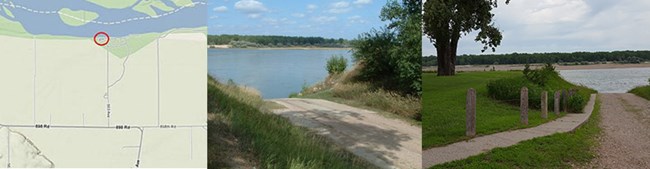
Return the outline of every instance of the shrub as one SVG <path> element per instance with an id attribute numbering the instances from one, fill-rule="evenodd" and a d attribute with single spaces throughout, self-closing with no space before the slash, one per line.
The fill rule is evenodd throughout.
<path id="1" fill-rule="evenodd" d="M 364 66 L 360 73 L 360 80 L 371 82 L 374 85 L 404 95 L 412 95 L 419 96 L 421 93 L 422 47 L 421 30 L 421 18 L 422 20 L 421 6 L 411 1 L 390 1 L 381 9 L 380 19 L 389 23 L 379 30 L 374 29 L 369 32 L 360 34 L 353 46 L 355 60 Z"/>
<path id="2" fill-rule="evenodd" d="M 497 100 L 503 101 L 515 105 L 519 105 L 520 99 L 520 92 L 522 87 L 528 87 L 528 97 L 529 107 L 534 108 L 540 108 L 541 97 L 541 93 L 544 89 L 532 84 L 526 79 L 522 77 L 515 77 L 513 78 L 508 78 L 491 81 L 487 83 L 488 92 L 489 96 Z"/>
<path id="3" fill-rule="evenodd" d="M 530 70 L 529 66 L 527 63 L 523 72 L 525 77 L 529 80 L 541 86 L 545 86 L 549 79 L 553 77 L 558 75 L 551 63 L 546 63 L 545 66 L 540 69 L 536 70 Z"/>
<path id="4" fill-rule="evenodd" d="M 580 95 L 576 94 L 574 95 L 569 97 L 567 105 L 569 110 L 567 111 L 574 113 L 581 113 L 584 106 L 585 104 L 586 106 L 586 98 Z"/>
<path id="5" fill-rule="evenodd" d="M 341 55 L 333 55 L 335 56 L 330 57 L 327 62 L 326 67 L 327 70 L 330 75 L 339 74 L 346 70 L 348 60 Z"/>
<path id="6" fill-rule="evenodd" d="M 519 105 L 520 97 L 520 91 L 522 87 L 528 87 L 528 99 L 530 108 L 538 109 L 541 108 L 541 93 L 544 91 L 548 91 L 547 100 L 549 111 L 554 107 L 553 96 L 555 91 L 569 88 L 573 96 L 567 101 L 568 111 L 574 113 L 580 113 L 585 105 L 589 97 L 589 89 L 574 86 L 563 80 L 555 70 L 551 64 L 546 64 L 544 67 L 538 70 L 534 70 L 526 69 L 523 76 L 502 79 L 490 81 L 486 86 L 488 90 L 488 95 L 493 98 L 514 105 Z"/>

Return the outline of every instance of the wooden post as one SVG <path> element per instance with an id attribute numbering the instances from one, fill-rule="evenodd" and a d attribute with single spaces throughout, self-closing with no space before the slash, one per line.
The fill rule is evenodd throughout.
<path id="1" fill-rule="evenodd" d="M 469 88 L 467 93 L 466 104 L 466 136 L 475 136 L 476 134 L 476 93 L 475 89 L 471 88 Z"/>
<path id="2" fill-rule="evenodd" d="M 555 91 L 554 100 L 554 111 L 556 115 L 559 115 L 560 113 L 560 91 Z"/>
<path id="3" fill-rule="evenodd" d="M 522 87 L 521 91 L 520 100 L 520 113 L 521 123 L 525 125 L 528 125 L 528 90 L 526 87 Z"/>
<path id="4" fill-rule="evenodd" d="M 548 113 L 547 96 L 548 92 L 547 91 L 543 91 L 541 97 L 541 116 L 543 119 L 547 119 L 548 117 Z"/>
<path id="5" fill-rule="evenodd" d="M 563 105 L 563 110 L 566 112 L 568 112 L 568 92 L 567 90 L 563 90 L 562 96 L 563 100 L 562 99 Z"/>

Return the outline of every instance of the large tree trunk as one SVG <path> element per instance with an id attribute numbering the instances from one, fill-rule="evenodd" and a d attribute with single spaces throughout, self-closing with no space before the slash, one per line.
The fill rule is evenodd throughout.
<path id="1" fill-rule="evenodd" d="M 453 52 L 451 46 L 446 46 L 448 47 L 440 47 L 443 49 L 437 49 L 438 72 L 437 73 L 438 76 L 451 76 L 455 75 L 455 52 Z"/>
<path id="2" fill-rule="evenodd" d="M 450 40 L 444 40 L 448 43 L 441 45 L 437 45 L 436 48 L 438 56 L 437 55 L 438 67 L 438 76 L 451 76 L 455 75 L 455 67 L 458 41 L 460 37 L 460 31 L 457 27 L 454 27 L 452 35 Z"/>

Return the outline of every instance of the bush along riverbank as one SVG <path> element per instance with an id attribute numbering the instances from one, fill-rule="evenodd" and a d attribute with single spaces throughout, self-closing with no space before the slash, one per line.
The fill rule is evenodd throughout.
<path id="1" fill-rule="evenodd" d="M 340 63 L 336 60 L 331 60 L 331 67 L 328 63 L 328 70 L 336 70 L 338 71 L 329 71 L 330 75 L 321 83 L 304 89 L 299 97 L 326 99 L 356 107 L 368 108 L 381 112 L 389 112 L 382 114 L 393 115 L 406 119 L 419 124 L 422 118 L 420 97 L 421 93 L 421 46 L 422 42 L 421 35 L 421 23 L 422 15 L 421 11 L 422 1 L 396 1 L 390 0 L 382 9 L 380 19 L 389 23 L 385 26 L 362 33 L 352 43 L 352 54 L 357 65 L 350 70 L 346 72 L 335 69 Z"/>
<path id="2" fill-rule="evenodd" d="M 208 168 L 314 168 L 372 168 L 372 165 L 345 150 L 344 148 L 338 147 L 327 139 L 312 132 L 305 128 L 294 126 L 285 118 L 269 113 L 269 105 L 262 100 L 260 96 L 230 82 L 224 85 L 208 75 L 208 127 Z"/>
<path id="3" fill-rule="evenodd" d="M 550 108 L 554 107 L 553 96 L 556 91 L 561 91 L 561 95 L 569 95 L 568 100 L 560 100 L 560 107 L 568 109 L 568 112 L 575 113 L 580 113 L 589 99 L 591 93 L 596 93 L 596 91 L 583 86 L 577 86 L 568 82 L 560 77 L 551 64 L 547 64 L 539 70 L 530 70 L 527 64 L 526 67 L 523 71 L 523 75 L 514 77 L 501 79 L 492 81 L 487 84 L 488 94 L 493 98 L 514 105 L 519 105 L 520 91 L 522 87 L 528 87 L 529 104 L 531 108 L 540 109 L 541 95 L 542 91 L 547 91 L 549 96 L 547 99 Z"/>

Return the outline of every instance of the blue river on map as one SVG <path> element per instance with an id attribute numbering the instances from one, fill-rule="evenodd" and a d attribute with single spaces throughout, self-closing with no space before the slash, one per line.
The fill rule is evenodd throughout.
<path id="1" fill-rule="evenodd" d="M 62 21 L 57 13 L 49 14 L 44 14 L 31 12 L 18 8 L 13 8 L 6 6 L 13 14 L 15 18 L 8 17 L 4 12 L 0 12 L 1 16 L 10 20 L 20 22 L 28 33 L 35 35 L 56 35 L 80 37 L 92 37 L 98 32 L 102 31 L 106 32 L 112 37 L 122 37 L 134 34 L 139 34 L 155 32 L 163 32 L 177 28 L 194 28 L 206 26 L 207 7 L 204 0 L 199 2 L 203 2 L 194 6 L 184 8 L 173 14 L 156 18 L 127 22 L 119 24 L 107 25 L 94 23 L 90 23 L 80 26 L 71 26 L 66 24 Z M 109 22 L 115 22 L 130 18 L 143 17 L 147 17 L 148 15 L 132 10 L 133 6 L 121 9 L 108 9 L 90 2 L 82 0 L 21 0 L 19 1 L 0 1 L 0 3 L 6 3 L 13 2 L 14 5 L 18 5 L 41 11 L 58 11 L 63 8 L 68 8 L 72 10 L 84 10 L 98 13 L 99 17 L 94 21 Z M 166 5 L 175 9 L 180 8 L 170 1 L 163 1 Z M 153 7 L 157 14 L 162 14 L 167 12 L 165 12 Z"/>

